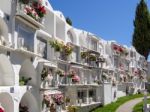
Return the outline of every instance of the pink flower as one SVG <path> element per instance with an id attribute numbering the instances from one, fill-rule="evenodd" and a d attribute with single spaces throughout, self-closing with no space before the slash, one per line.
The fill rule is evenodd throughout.
<path id="1" fill-rule="evenodd" d="M 80 77 L 78 75 L 74 75 L 72 79 L 73 81 L 78 82 L 80 81 Z"/>

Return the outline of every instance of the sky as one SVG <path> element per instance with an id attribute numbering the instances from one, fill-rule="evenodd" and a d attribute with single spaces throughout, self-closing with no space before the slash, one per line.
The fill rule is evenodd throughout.
<path id="1" fill-rule="evenodd" d="M 132 42 L 132 37 L 134 28 L 133 25 L 133 21 L 135 17 L 135 13 L 136 7 L 140 0 L 50 0 L 50 4 L 51 4 L 54 10 L 59 10 L 63 13 L 65 17 L 67 17 L 71 18 L 74 27 L 88 31 L 97 35 L 97 36 L 106 40 L 114 40 L 123 45 L 131 46 Z M 150 7 L 150 1 L 146 0 L 148 7 Z"/>

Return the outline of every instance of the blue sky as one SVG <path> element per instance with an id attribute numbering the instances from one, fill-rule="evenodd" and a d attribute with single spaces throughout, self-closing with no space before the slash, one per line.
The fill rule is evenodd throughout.
<path id="1" fill-rule="evenodd" d="M 73 26 L 77 28 L 83 29 L 95 34 L 102 38 L 106 40 L 116 40 L 118 43 L 123 44 L 130 46 L 132 41 L 133 27 L 133 22 L 135 15 L 135 11 L 137 4 L 140 0 L 93 0 L 50 0 L 50 2 L 52 6 L 55 10 L 59 10 L 63 12 L 64 16 L 69 16 L 73 22 Z M 150 1 L 146 0 L 149 8 L 150 6 Z"/>

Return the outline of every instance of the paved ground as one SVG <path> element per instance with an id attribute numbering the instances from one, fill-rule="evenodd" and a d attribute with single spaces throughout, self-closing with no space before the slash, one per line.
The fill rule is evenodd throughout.
<path id="1" fill-rule="evenodd" d="M 116 112 L 132 112 L 133 107 L 138 103 L 142 101 L 143 97 L 141 98 L 137 98 L 133 100 L 127 102 L 122 105 L 118 108 Z"/>

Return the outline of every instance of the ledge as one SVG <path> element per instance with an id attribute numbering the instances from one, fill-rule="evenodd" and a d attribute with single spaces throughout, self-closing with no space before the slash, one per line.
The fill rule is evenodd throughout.
<path id="1" fill-rule="evenodd" d="M 16 52 L 19 52 L 28 56 L 32 56 L 37 57 L 35 56 L 40 57 L 41 57 L 41 56 L 33 52 L 22 49 L 15 49 Z"/>
<path id="2" fill-rule="evenodd" d="M 28 15 L 21 11 L 18 11 L 16 14 L 16 19 L 20 20 L 21 21 L 26 24 L 35 29 L 40 29 L 45 27 L 39 22 L 34 19 Z"/>
<path id="3" fill-rule="evenodd" d="M 10 47 L 2 45 L 0 45 L 0 49 L 3 49 L 9 51 L 13 51 L 14 49 Z"/>

